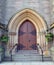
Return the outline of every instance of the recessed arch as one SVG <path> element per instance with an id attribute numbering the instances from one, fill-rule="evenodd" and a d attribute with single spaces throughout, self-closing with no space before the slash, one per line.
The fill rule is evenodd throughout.
<path id="1" fill-rule="evenodd" d="M 14 38 L 13 36 L 14 41 L 14 45 L 16 43 L 18 43 L 18 36 L 17 38 L 19 27 L 24 21 L 28 19 L 29 20 L 33 23 L 37 31 L 37 43 L 41 44 L 42 43 L 46 42 L 45 41 L 45 40 L 44 36 L 42 37 L 40 36 L 39 32 L 44 31 L 42 30 L 47 30 L 47 25 L 43 18 L 35 11 L 34 11 L 30 9 L 25 9 L 15 14 L 10 20 L 8 26 L 8 31 L 11 32 L 16 32 L 16 34 Z M 43 39 L 41 40 L 40 37 L 41 38 Z M 41 41 L 44 40 L 44 41 L 45 42 Z"/>
<path id="2" fill-rule="evenodd" d="M 36 50 L 37 49 L 36 45 L 37 43 L 37 39 L 36 28 L 32 22 L 30 20 L 26 19 L 24 22 L 23 21 L 19 27 L 18 34 L 18 46 L 19 46 L 18 50 Z"/>
<path id="3" fill-rule="evenodd" d="M 43 18 L 36 12 L 30 9 L 25 9 L 21 11 L 16 13 L 10 20 L 8 26 L 9 29 L 12 28 L 15 24 L 17 20 L 19 21 L 20 20 L 21 21 L 26 18 L 27 19 L 28 18 L 32 20 L 35 20 L 35 24 L 36 22 L 39 26 L 40 24 L 44 27 L 45 31 L 47 29 L 47 25 Z M 37 22 L 38 20 L 38 24 Z M 14 22 L 13 23 L 13 21 L 14 21 Z M 14 25 L 13 26 L 13 24 L 14 24 Z"/>

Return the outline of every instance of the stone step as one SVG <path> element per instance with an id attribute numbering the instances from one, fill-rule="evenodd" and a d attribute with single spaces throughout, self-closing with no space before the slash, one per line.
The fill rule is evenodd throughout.
<path id="1" fill-rule="evenodd" d="M 15 60 L 21 59 L 22 61 L 23 59 L 26 60 L 24 59 L 29 60 L 42 60 L 42 56 L 17 56 L 19 57 L 15 56 L 12 58 Z M 51 57 L 43 57 L 45 61 L 52 61 Z"/>
<path id="2" fill-rule="evenodd" d="M 32 61 L 41 61 L 42 59 L 41 55 L 40 57 L 38 56 L 26 56 L 22 57 L 13 57 L 14 62 L 15 61 L 19 61 L 19 60 L 24 61 L 28 60 L 27 61 L 29 60 L 30 61 L 34 60 Z"/>
<path id="3" fill-rule="evenodd" d="M 25 57 L 21 56 L 12 56 L 13 61 L 42 61 L 42 56 L 23 56 Z M 52 58 L 48 56 L 49 57 L 44 56 L 44 61 L 52 61 Z M 6 61 L 10 61 L 12 59 L 10 57 L 6 57 L 5 60 Z"/>
<path id="4" fill-rule="evenodd" d="M 35 49 L 34 51 L 32 50 L 33 51 L 29 50 L 30 51 L 26 50 L 25 51 L 23 50 L 16 52 L 19 54 L 23 53 L 21 54 L 25 54 L 26 52 L 26 54 L 31 53 L 29 54 L 33 53 L 32 54 L 38 53 Z"/>
<path id="5" fill-rule="evenodd" d="M 17 52 L 13 55 L 12 56 L 13 61 L 42 61 L 42 55 L 41 55 L 35 50 L 28 50 L 30 51 L 26 50 L 25 51 L 23 50 Z M 44 61 L 52 61 L 52 60 L 50 56 L 43 56 Z M 8 60 L 8 59 L 9 58 L 5 59 Z M 10 61 L 10 58 L 9 59 Z"/>
<path id="6" fill-rule="evenodd" d="M 22 57 L 18 56 L 19 57 L 14 56 L 16 57 L 12 57 L 17 59 L 22 58 L 24 59 L 27 58 L 33 59 L 32 58 L 34 59 L 35 57 L 36 59 L 39 58 L 43 58 L 40 56 L 20 56 Z"/>
<path id="7" fill-rule="evenodd" d="M 52 61 L 52 58 L 50 57 L 44 57 L 44 61 Z"/>
<path id="8" fill-rule="evenodd" d="M 23 56 L 21 55 L 26 56 L 40 56 L 38 55 L 42 56 L 41 55 L 37 53 L 33 54 L 27 53 L 28 54 L 24 53 L 26 54 L 20 54 L 16 53 L 16 54 L 13 55 L 16 56 Z"/>
<path id="9" fill-rule="evenodd" d="M 14 56 L 13 54 L 13 60 L 16 61 L 41 61 L 42 59 L 39 53 L 35 50 L 23 50 L 16 52 Z"/>

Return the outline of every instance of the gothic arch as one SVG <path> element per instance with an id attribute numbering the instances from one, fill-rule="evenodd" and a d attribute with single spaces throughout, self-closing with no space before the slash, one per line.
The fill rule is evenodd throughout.
<path id="1" fill-rule="evenodd" d="M 40 36 L 39 32 L 41 32 L 42 30 L 46 30 L 47 29 L 47 25 L 46 24 L 42 17 L 39 14 L 32 10 L 31 9 L 25 9 L 15 14 L 15 16 L 12 17 L 11 20 L 9 21 L 8 30 L 9 32 L 16 32 L 16 36 L 15 37 L 13 37 L 14 40 L 14 43 L 18 43 L 18 38 L 17 35 L 18 35 L 18 30 L 20 25 L 27 19 L 30 20 L 34 25 L 36 27 L 36 30 L 37 30 L 37 43 L 41 44 L 41 42 L 44 43 L 43 41 L 45 41 L 44 35 L 42 38 L 43 41 L 41 41 L 41 36 Z M 10 37 L 10 38 L 12 38 Z"/>

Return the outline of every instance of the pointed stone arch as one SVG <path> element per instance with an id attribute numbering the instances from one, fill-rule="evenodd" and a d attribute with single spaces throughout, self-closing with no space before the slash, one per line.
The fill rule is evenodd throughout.
<path id="1" fill-rule="evenodd" d="M 17 43 L 18 43 L 18 36 L 17 38 L 18 34 L 18 30 L 20 26 L 25 20 L 29 20 L 33 23 L 36 28 L 37 32 L 37 43 L 41 44 L 42 43 L 46 42 L 45 41 L 45 40 L 44 36 L 41 37 L 39 33 L 40 32 L 43 30 L 46 30 L 47 29 L 47 25 L 43 18 L 36 12 L 30 9 L 25 9 L 21 11 L 16 13 L 11 19 L 9 22 L 8 27 L 8 31 L 11 32 L 16 32 L 16 36 L 11 39 L 14 39 L 14 44 Z M 10 38 L 11 38 L 11 37 L 10 36 Z M 42 40 L 41 41 L 41 39 L 42 39 Z M 43 42 L 43 41 L 44 41 L 45 42 Z"/>

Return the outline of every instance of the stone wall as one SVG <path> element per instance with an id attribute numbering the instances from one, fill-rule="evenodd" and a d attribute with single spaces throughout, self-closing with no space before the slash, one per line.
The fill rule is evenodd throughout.
<path id="1" fill-rule="evenodd" d="M 6 6 L 6 0 L 0 0 L 0 21 L 1 23 L 5 23 L 5 21 L 6 9 L 5 10 Z"/>
<path id="2" fill-rule="evenodd" d="M 51 22 L 51 17 L 50 13 L 51 13 L 50 0 L 41 0 L 43 1 L 39 0 L 6 0 L 6 6 L 5 10 L 6 8 L 6 13 L 4 12 L 6 14 L 5 17 L 5 21 L 7 25 L 9 21 L 12 16 L 16 13 L 26 8 L 29 8 L 36 11 L 38 14 L 39 12 L 40 17 L 41 15 L 43 19 L 44 17 L 44 19 L 47 23 L 49 27 Z"/>
<path id="3" fill-rule="evenodd" d="M 50 0 L 51 4 L 51 25 L 54 21 L 54 0 Z"/>
<path id="4" fill-rule="evenodd" d="M 5 24 L 5 20 L 6 12 L 6 0 L 0 0 L 0 23 Z M 3 32 L 4 34 L 4 30 L 0 28 L 0 36 L 1 36 Z"/>

